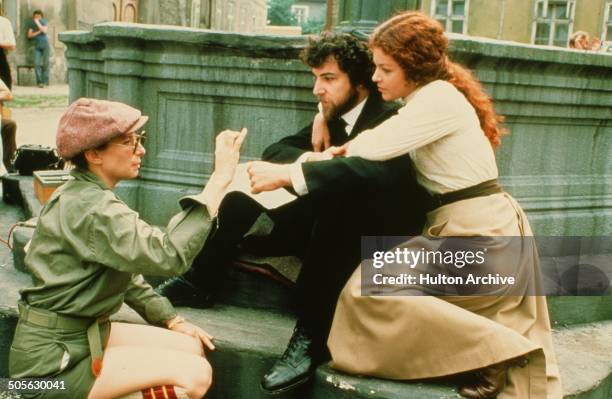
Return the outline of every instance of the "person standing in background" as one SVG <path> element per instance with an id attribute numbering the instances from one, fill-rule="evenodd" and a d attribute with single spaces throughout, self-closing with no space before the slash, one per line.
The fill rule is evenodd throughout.
<path id="1" fill-rule="evenodd" d="M 8 118 L 2 117 L 2 112 L 4 101 L 10 101 L 13 99 L 13 95 L 5 83 L 0 78 L 0 110 L 1 132 L 2 144 L 0 147 L 0 157 L 2 161 L 0 164 L 0 175 L 2 175 L 2 164 L 8 172 L 13 172 L 13 167 L 11 162 L 15 155 L 16 149 L 16 123 L 12 120 Z"/>
<path id="2" fill-rule="evenodd" d="M 49 86 L 49 44 L 47 34 L 48 24 L 47 20 L 43 18 L 43 12 L 40 10 L 34 10 L 32 20 L 28 21 L 27 28 L 27 38 L 34 41 L 35 73 L 38 87 Z"/>
<path id="3" fill-rule="evenodd" d="M 12 25 L 9 19 L 3 16 L 3 11 L 0 7 L 0 78 L 8 88 L 10 91 L 12 88 L 12 80 L 10 68 L 7 58 L 7 53 L 14 50 L 16 46 L 16 43 Z"/>

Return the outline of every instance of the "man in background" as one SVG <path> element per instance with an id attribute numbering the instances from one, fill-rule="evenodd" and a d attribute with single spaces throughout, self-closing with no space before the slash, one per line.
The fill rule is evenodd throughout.
<path id="1" fill-rule="evenodd" d="M 43 13 L 40 9 L 33 12 L 33 18 L 28 22 L 26 27 L 27 31 L 27 38 L 34 41 L 35 74 L 38 87 L 49 86 L 49 45 L 47 33 L 48 25 L 47 20 L 43 18 Z"/>
<path id="2" fill-rule="evenodd" d="M 0 114 L 1 126 L 0 128 L 2 140 L 2 164 L 10 173 L 13 169 L 11 162 L 16 152 L 16 123 L 10 119 L 2 117 L 3 102 L 12 100 L 13 97 L 11 92 L 5 83 L 0 79 Z"/>

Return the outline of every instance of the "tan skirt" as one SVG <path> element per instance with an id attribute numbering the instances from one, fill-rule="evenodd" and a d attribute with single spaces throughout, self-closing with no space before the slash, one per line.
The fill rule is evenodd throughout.
<path id="1" fill-rule="evenodd" d="M 361 271 L 359 267 L 346 284 L 339 298 L 328 342 L 332 358 L 332 367 L 350 373 L 400 380 L 420 379 L 445 376 L 481 368 L 523 355 L 528 356 L 529 364 L 522 368 L 514 367 L 509 370 L 507 386 L 498 398 L 563 398 L 558 368 L 552 344 L 551 330 L 545 296 L 472 296 L 468 297 L 398 296 L 361 296 Z M 503 193 L 451 203 L 428 213 L 424 234 L 436 236 L 531 236 L 532 232 L 524 212 L 510 195 Z M 527 257 L 526 267 L 533 268 L 533 274 L 540 275 L 537 252 L 533 251 Z"/>

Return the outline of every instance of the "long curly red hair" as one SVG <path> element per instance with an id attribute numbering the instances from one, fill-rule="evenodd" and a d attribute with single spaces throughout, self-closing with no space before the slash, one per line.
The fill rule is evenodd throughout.
<path id="1" fill-rule="evenodd" d="M 501 144 L 501 136 L 507 134 L 507 130 L 500 125 L 505 118 L 494 111 L 491 98 L 486 94 L 481 84 L 470 71 L 460 65 L 449 60 L 447 55 L 448 47 L 448 40 L 440 23 L 421 12 L 410 11 L 401 13 L 391 18 L 376 28 L 370 39 L 370 47 L 379 48 L 392 57 L 402 68 L 407 79 L 421 86 L 435 80 L 446 80 L 455 86 L 467 99 L 474 108 L 480 121 L 481 128 L 494 149 Z"/>

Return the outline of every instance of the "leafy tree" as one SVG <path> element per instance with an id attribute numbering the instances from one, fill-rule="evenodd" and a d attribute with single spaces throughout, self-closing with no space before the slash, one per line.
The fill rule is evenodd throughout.
<path id="1" fill-rule="evenodd" d="M 302 30 L 302 34 L 318 34 L 323 30 L 325 23 L 323 20 L 309 20 L 301 24 Z"/>
<path id="2" fill-rule="evenodd" d="M 291 10 L 294 0 L 268 0 L 268 22 L 270 25 L 283 26 L 293 26 L 297 25 L 296 19 L 294 15 Z"/>

